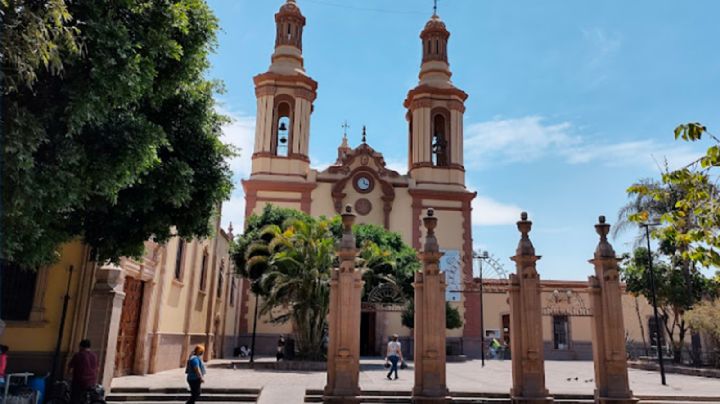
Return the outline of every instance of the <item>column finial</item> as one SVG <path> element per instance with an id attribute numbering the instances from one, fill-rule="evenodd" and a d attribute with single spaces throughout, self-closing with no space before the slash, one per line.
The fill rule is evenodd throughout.
<path id="1" fill-rule="evenodd" d="M 605 216 L 599 216 L 598 221 L 599 223 L 595 225 L 596 231 L 600 238 L 598 245 L 595 252 L 595 256 L 599 258 L 615 258 L 616 256 L 615 252 L 612 246 L 609 242 L 607 238 L 611 225 L 607 223 Z"/>
<path id="2" fill-rule="evenodd" d="M 516 255 L 521 256 L 535 255 L 535 250 L 533 245 L 529 237 L 529 233 L 532 227 L 532 221 L 528 220 L 528 216 L 527 212 L 521 212 L 521 220 L 517 222 L 517 227 L 521 234 L 521 238 L 516 251 Z"/>

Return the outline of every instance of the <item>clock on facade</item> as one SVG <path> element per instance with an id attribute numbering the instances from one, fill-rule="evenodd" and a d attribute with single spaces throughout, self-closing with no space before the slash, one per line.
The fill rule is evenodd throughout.
<path id="1" fill-rule="evenodd" d="M 355 179 L 354 183 L 355 187 L 358 192 L 366 193 L 371 191 L 374 187 L 374 183 L 371 177 L 366 175 L 358 175 Z"/>

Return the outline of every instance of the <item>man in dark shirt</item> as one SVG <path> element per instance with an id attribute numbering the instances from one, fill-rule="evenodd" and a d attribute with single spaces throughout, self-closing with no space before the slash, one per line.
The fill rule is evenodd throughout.
<path id="1" fill-rule="evenodd" d="M 72 384 L 71 403 L 79 403 L 83 401 L 83 395 L 88 389 L 92 388 L 97 384 L 98 370 L 98 360 L 96 355 L 88 349 L 91 345 L 88 339 L 80 341 L 80 350 L 74 355 L 69 364 L 69 369 L 72 375 Z"/>

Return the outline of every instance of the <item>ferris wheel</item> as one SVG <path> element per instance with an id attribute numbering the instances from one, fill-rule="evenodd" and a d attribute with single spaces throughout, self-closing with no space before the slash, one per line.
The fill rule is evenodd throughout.
<path id="1" fill-rule="evenodd" d="M 507 279 L 509 274 L 500 261 L 493 255 L 485 250 L 473 252 L 473 277 L 485 279 Z"/>

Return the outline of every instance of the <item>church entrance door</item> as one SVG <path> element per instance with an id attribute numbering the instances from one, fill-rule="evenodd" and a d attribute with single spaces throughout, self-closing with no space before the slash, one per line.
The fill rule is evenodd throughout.
<path id="1" fill-rule="evenodd" d="M 144 283 L 137 279 L 126 277 L 124 283 L 124 292 L 125 294 L 119 328 L 115 366 L 115 376 L 124 376 L 132 373 L 138 334 L 142 303 L 143 290 Z"/>
<path id="2" fill-rule="evenodd" d="M 379 354 L 376 347 L 376 312 L 361 312 L 360 343 L 360 352 L 361 356 L 378 356 Z"/>

